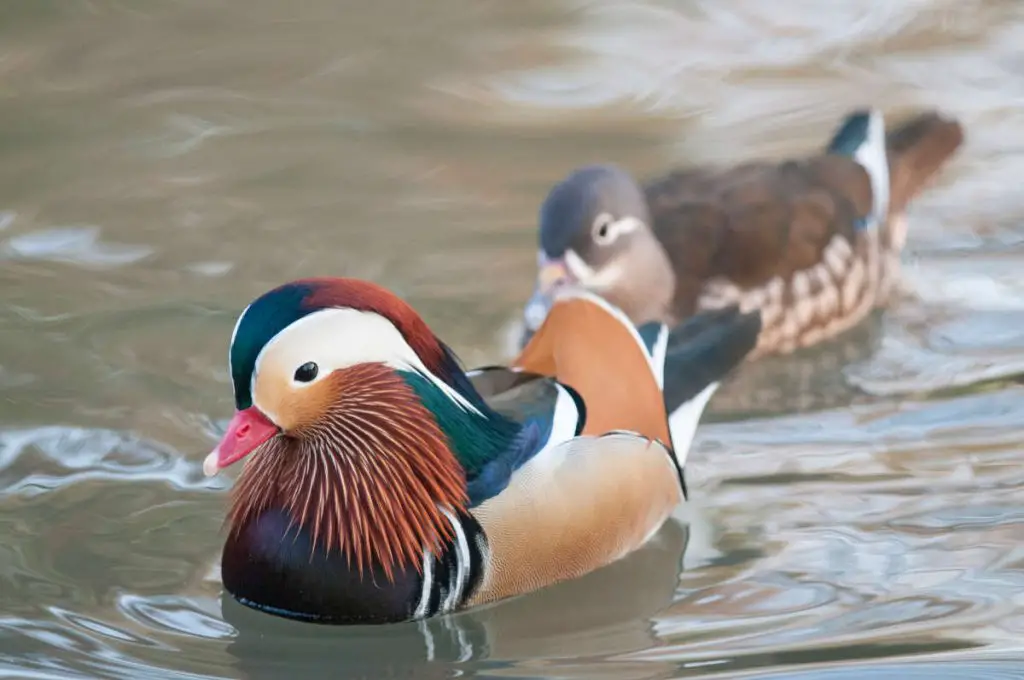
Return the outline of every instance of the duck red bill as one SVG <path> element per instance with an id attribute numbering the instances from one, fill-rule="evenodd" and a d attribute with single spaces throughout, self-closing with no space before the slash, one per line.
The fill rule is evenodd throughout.
<path id="1" fill-rule="evenodd" d="M 280 429 L 253 406 L 235 413 L 225 433 L 217 447 L 206 458 L 202 466 L 205 476 L 213 476 L 221 469 L 239 461 L 278 433 Z"/>

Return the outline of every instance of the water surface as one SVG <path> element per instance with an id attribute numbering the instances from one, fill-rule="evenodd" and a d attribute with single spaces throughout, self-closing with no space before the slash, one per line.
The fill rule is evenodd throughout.
<path id="1" fill-rule="evenodd" d="M 1024 195 L 1016 185 L 1024 167 L 1024 9 L 1014 0 L 844 0 L 583 2 L 572 0 L 282 3 L 265 0 L 31 0 L 0 7 L 0 533 L 0 677 L 28 678 L 514 677 L 1007 678 L 1024 676 L 1024 473 L 1020 453 L 1024 390 L 1011 377 L 1024 368 Z M 320 273 L 374 278 L 407 297 L 470 365 L 504 358 L 508 325 L 531 289 L 536 208 L 549 185 L 578 163 L 612 160 L 646 177 L 677 163 L 726 161 L 819 148 L 848 108 L 874 102 L 893 117 L 934 105 L 962 118 L 969 142 L 936 186 L 913 207 L 904 299 L 881 321 L 854 359 L 820 378 L 845 390 L 836 400 L 814 381 L 789 395 L 795 405 L 769 417 L 739 419 L 744 390 L 723 391 L 691 455 L 691 502 L 648 548 L 590 577 L 483 610 L 415 625 L 341 631 L 274 620 L 222 600 L 217 566 L 228 475 L 206 481 L 199 466 L 232 411 L 225 353 L 235 315 L 253 297 L 283 280 Z"/>

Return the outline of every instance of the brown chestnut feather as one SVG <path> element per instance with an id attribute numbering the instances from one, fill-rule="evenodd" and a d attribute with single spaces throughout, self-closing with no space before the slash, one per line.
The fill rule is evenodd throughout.
<path id="1" fill-rule="evenodd" d="M 375 563 L 391 581 L 396 568 L 412 566 L 421 571 L 424 548 L 438 556 L 442 542 L 452 538 L 452 527 L 439 508 L 464 511 L 467 501 L 465 473 L 450 449 L 446 436 L 406 382 L 392 369 L 382 364 L 361 364 L 337 372 L 328 379 L 332 397 L 326 411 L 311 424 L 272 439 L 251 454 L 232 493 L 228 519 L 233 531 L 269 507 L 285 508 L 293 522 L 311 533 L 314 546 L 328 551 L 341 550 L 361 573 Z"/>

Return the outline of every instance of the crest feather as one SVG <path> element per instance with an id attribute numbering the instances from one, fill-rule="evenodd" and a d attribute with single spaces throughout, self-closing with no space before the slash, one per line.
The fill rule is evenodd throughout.
<path id="1" fill-rule="evenodd" d="M 277 287 L 256 298 L 241 315 L 236 324 L 229 355 L 236 405 L 239 410 L 252 406 L 251 383 L 257 359 L 265 346 L 278 334 L 292 324 L 310 314 L 329 308 L 346 308 L 378 314 L 392 323 L 427 368 L 443 378 L 447 378 L 448 353 L 423 320 L 410 305 L 386 289 L 374 283 L 353 278 L 333 277 L 316 277 L 296 280 Z"/>

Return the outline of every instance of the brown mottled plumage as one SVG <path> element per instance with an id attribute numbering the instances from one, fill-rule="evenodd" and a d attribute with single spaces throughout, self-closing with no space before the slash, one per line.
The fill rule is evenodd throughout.
<path id="1" fill-rule="evenodd" d="M 627 173 L 611 165 L 580 168 L 553 189 L 541 210 L 541 261 L 536 294 L 525 309 L 527 332 L 535 330 L 549 303 L 551 291 L 566 282 L 576 282 L 609 299 L 637 323 L 659 320 L 674 326 L 697 312 L 737 304 L 743 311 L 760 309 L 763 317 L 763 331 L 753 355 L 783 354 L 819 343 L 846 330 L 889 302 L 899 271 L 899 259 L 906 237 L 906 209 L 964 141 L 960 123 L 934 112 L 920 114 L 886 132 L 880 114 L 863 111 L 851 115 L 826 150 L 793 160 L 748 162 L 729 168 L 695 167 L 675 170 L 640 187 Z"/>

